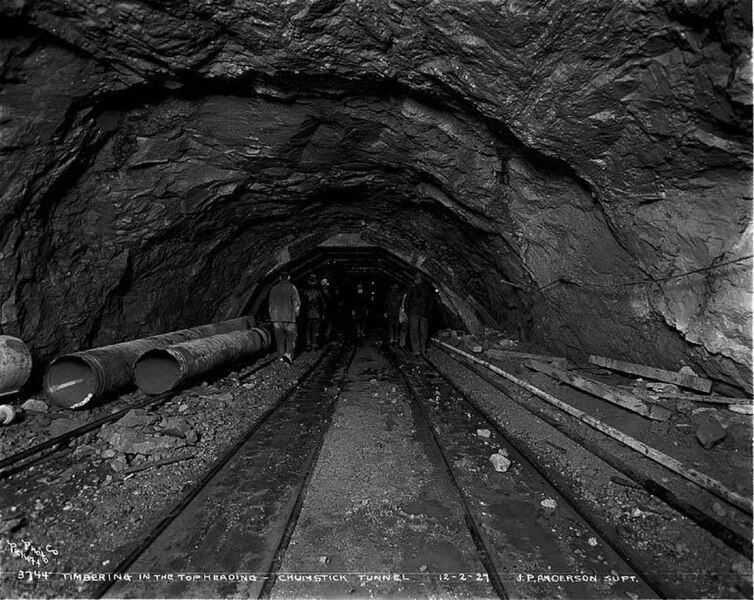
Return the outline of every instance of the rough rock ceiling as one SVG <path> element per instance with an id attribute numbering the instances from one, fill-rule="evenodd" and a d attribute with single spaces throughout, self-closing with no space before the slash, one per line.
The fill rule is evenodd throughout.
<path id="1" fill-rule="evenodd" d="M 0 328 L 25 337 L 43 361 L 60 351 L 233 316 L 244 307 L 255 286 L 276 264 L 303 256 L 337 232 L 359 230 L 369 242 L 412 260 L 484 321 L 495 321 L 564 353 L 600 353 L 675 368 L 686 363 L 712 377 L 750 388 L 750 262 L 726 264 L 750 255 L 751 139 L 750 7 L 734 1 L 469 2 L 177 0 L 173 2 L 68 0 L 0 1 L 0 151 L 3 157 L 0 184 Z M 686 277 L 666 278 L 721 265 Z"/>

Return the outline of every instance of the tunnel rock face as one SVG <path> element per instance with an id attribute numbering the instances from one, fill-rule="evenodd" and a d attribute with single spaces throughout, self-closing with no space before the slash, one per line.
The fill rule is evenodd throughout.
<path id="1" fill-rule="evenodd" d="M 0 141 L 3 157 L 0 196 L 0 328 L 24 337 L 42 361 L 60 352 L 235 316 L 245 309 L 257 283 L 276 266 L 307 253 L 339 232 L 353 231 L 420 268 L 453 297 L 457 310 L 576 358 L 592 352 L 675 369 L 686 363 L 709 376 L 750 390 L 750 254 L 751 24 L 746 3 L 720 1 L 548 2 L 390 2 L 338 1 L 244 2 L 201 0 L 168 2 L 18 1 L 2 3 Z"/>

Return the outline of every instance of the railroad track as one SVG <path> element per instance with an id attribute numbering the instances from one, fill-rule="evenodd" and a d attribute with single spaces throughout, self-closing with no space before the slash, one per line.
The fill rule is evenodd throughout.
<path id="1" fill-rule="evenodd" d="M 750 560 L 751 556 L 751 517 L 739 505 L 728 503 L 730 514 L 738 514 L 737 521 L 726 521 L 700 508 L 700 502 L 689 496 L 687 483 L 685 496 L 672 490 L 666 477 L 653 477 L 643 472 L 618 452 L 612 452 L 599 445 L 583 423 L 573 423 L 541 408 L 536 403 L 522 400 L 521 396 L 530 396 L 526 392 L 516 394 L 516 385 L 482 367 L 435 344 L 436 348 L 444 355 L 490 384 L 508 399 L 565 435 L 571 441 L 593 456 L 629 478 L 620 483 L 640 490 L 649 494 L 723 542 L 730 548 Z M 542 461 L 528 441 L 500 427 L 498 418 L 491 417 L 488 410 L 467 396 L 466 400 L 500 433 L 509 437 L 520 453 L 528 458 L 553 484 L 611 545 L 639 570 L 643 572 L 653 587 L 668 597 L 696 595 L 693 587 L 675 587 L 668 581 L 670 573 L 658 571 L 658 565 L 653 565 L 645 553 L 631 546 L 630 540 L 626 540 L 616 528 L 614 523 L 595 513 L 595 505 L 588 506 L 580 499 L 578 491 L 563 473 L 550 466 L 542 466 Z M 432 361 L 433 368 L 461 394 L 465 394 L 451 377 L 441 371 Z M 693 493 L 702 495 L 708 492 L 700 488 Z M 719 501 L 725 498 L 714 497 Z"/>
<path id="2" fill-rule="evenodd" d="M 491 592 L 500 597 L 553 597 L 605 598 L 697 597 L 693 582 L 685 587 L 669 581 L 668 574 L 650 564 L 644 552 L 619 537 L 613 525 L 592 512 L 554 470 L 541 462 L 528 445 L 505 428 L 459 385 L 431 362 L 388 351 L 392 361 L 391 377 L 405 391 L 418 439 L 442 460 L 436 476 L 451 483 L 435 484 L 446 493 L 459 496 L 462 520 L 478 556 L 488 578 Z M 229 597 L 285 597 L 286 590 L 275 591 L 276 579 L 295 531 L 317 462 L 338 403 L 338 393 L 354 355 L 348 347 L 329 346 L 283 396 L 268 408 L 148 532 L 120 553 L 116 564 L 92 596 L 99 597 Z M 495 474 L 489 463 L 492 450 L 509 469 L 505 474 Z"/>
<path id="3" fill-rule="evenodd" d="M 593 598 L 629 597 L 665 597 L 660 582 L 640 572 L 629 556 L 605 538 L 581 507 L 562 495 L 537 463 L 530 460 L 496 423 L 485 415 L 463 389 L 457 386 L 428 361 L 403 362 L 394 357 L 394 364 L 400 372 L 425 427 L 443 457 L 446 471 L 463 500 L 466 522 L 496 594 L 501 598 L 529 596 L 548 597 L 557 594 L 566 597 Z M 490 471 L 489 458 L 494 449 L 502 449 L 510 471 L 507 476 L 486 478 L 480 474 Z M 587 557 L 595 554 L 592 544 L 598 547 L 602 560 L 596 563 Z M 537 581 L 541 574 L 547 574 L 541 586 Z"/>
<path id="4" fill-rule="evenodd" d="M 70 442 L 87 434 L 99 430 L 104 426 L 118 420 L 131 410 L 145 408 L 156 408 L 179 395 L 183 389 L 179 388 L 156 396 L 146 398 L 140 401 L 129 404 L 123 408 L 64 433 L 29 447 L 0 460 L 0 480 L 21 472 L 25 469 L 41 460 L 47 459 L 56 452 L 68 446 Z M 245 381 L 275 361 L 277 357 L 270 357 L 261 360 L 248 372 L 241 377 L 238 381 Z M 227 374 L 231 370 L 225 370 L 218 377 Z"/>
<path id="5" fill-rule="evenodd" d="M 214 464 L 172 509 L 112 571 L 112 575 L 131 574 L 133 579 L 123 584 L 113 577 L 98 588 L 94 597 L 118 597 L 122 595 L 150 597 L 157 592 L 160 596 L 179 597 L 189 589 L 195 597 L 216 597 L 224 593 L 217 588 L 223 584 L 210 573 L 250 573 L 241 583 L 244 597 L 267 597 L 274 579 L 261 574 L 274 574 L 296 524 L 306 485 L 322 444 L 337 397 L 335 392 L 347 364 L 348 348 L 330 346 L 283 396 L 262 415 Z"/>

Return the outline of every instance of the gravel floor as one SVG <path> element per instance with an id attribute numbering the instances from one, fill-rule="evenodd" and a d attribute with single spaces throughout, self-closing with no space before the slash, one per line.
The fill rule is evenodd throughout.
<path id="1" fill-rule="evenodd" d="M 430 359 L 459 385 L 470 393 L 487 414 L 529 447 L 532 453 L 555 472 L 562 474 L 564 485 L 583 502 L 594 516 L 608 525 L 636 551 L 637 559 L 654 571 L 656 579 L 673 592 L 672 597 L 711 597 L 726 598 L 751 597 L 751 562 L 647 492 L 618 484 L 611 479 L 622 475 L 566 436 L 526 410 L 522 404 L 536 403 L 536 399 L 511 385 L 511 391 L 521 404 L 506 398 L 499 390 L 438 350 L 432 350 Z M 563 388 L 553 391 L 559 397 L 571 398 L 568 390 Z M 553 408 L 553 419 L 568 418 Z M 657 467 L 657 478 L 671 476 Z M 638 456 L 628 458 L 638 462 L 645 460 Z"/>
<path id="2" fill-rule="evenodd" d="M 464 598 L 495 597 L 465 524 L 460 498 L 443 469 L 440 457 L 432 453 L 432 441 L 423 438 L 398 376 L 380 349 L 364 345 L 358 349 L 315 469 L 295 532 L 286 553 L 272 594 L 272 598 L 361 597 L 419 598 L 424 597 Z M 341 579 L 334 581 L 295 581 L 293 574 L 326 576 L 336 574 Z M 443 581 L 442 573 L 468 572 L 469 581 Z"/>
<path id="3" fill-rule="evenodd" d="M 0 569 L 3 573 L 2 592 L 3 597 L 34 598 L 91 597 L 102 581 L 73 580 L 71 574 L 97 574 L 101 579 L 133 549 L 205 470 L 289 388 L 317 357 L 317 352 L 302 355 L 292 368 L 277 361 L 240 384 L 239 378 L 253 367 L 186 390 L 153 411 L 135 410 L 104 430 L 75 440 L 65 455 L 60 453 L 0 483 Z M 38 441 L 51 433 L 45 429 L 48 418 L 32 416 L 3 431 L 25 440 L 31 430 Z M 116 410 L 136 394 L 74 417 L 79 423 L 100 416 L 103 411 Z M 128 473 L 130 469 L 179 454 L 192 457 L 169 465 Z M 11 444 L 7 436 L 5 449 L 21 450 L 19 443 Z M 45 553 L 45 563 L 34 551 Z"/>

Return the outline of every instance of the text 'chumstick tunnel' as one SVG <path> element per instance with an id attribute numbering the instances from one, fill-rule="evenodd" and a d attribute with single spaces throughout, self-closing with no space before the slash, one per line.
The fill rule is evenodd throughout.
<path id="1" fill-rule="evenodd" d="M 348 598 L 749 598 L 752 594 L 752 3 L 721 0 L 424 2 L 347 0 L 119 2 L 17 0 L 0 4 L 0 537 L 3 546 L 0 588 L 4 597 Z"/>

